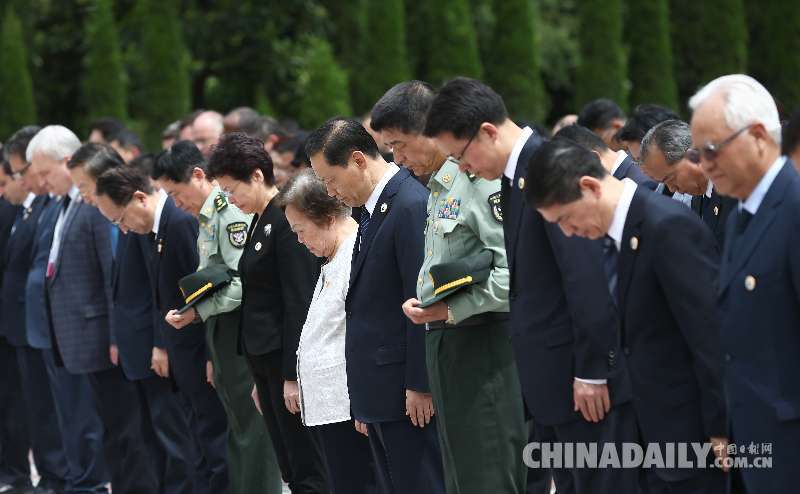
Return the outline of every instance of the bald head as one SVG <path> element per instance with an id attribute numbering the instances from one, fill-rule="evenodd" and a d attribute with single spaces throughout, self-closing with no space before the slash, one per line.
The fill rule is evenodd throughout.
<path id="1" fill-rule="evenodd" d="M 192 129 L 193 141 L 207 159 L 210 156 L 212 147 L 217 144 L 224 130 L 224 121 L 223 117 L 220 113 L 213 111 L 205 111 L 197 116 L 192 125 Z"/>

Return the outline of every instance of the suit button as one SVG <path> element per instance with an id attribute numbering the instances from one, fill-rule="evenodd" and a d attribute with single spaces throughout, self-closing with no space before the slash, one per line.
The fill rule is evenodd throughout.
<path id="1" fill-rule="evenodd" d="M 348 319 L 348 320 L 352 318 L 352 312 L 348 311 L 346 313 L 346 319 Z"/>
<path id="2" fill-rule="evenodd" d="M 615 352 L 612 350 L 608 352 L 608 355 L 609 359 L 614 359 L 615 357 Z"/>
<path id="3" fill-rule="evenodd" d="M 730 362 L 732 360 L 732 356 L 729 354 L 725 354 L 725 360 L 726 362 Z"/>
<path id="4" fill-rule="evenodd" d="M 623 347 L 623 353 L 626 355 L 630 355 L 630 351 L 629 347 Z"/>

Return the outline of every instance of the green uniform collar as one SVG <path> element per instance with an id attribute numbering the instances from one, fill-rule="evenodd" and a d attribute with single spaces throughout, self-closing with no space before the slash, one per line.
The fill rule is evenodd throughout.
<path id="1" fill-rule="evenodd" d="M 430 178 L 429 184 L 435 181 L 445 189 L 450 190 L 460 172 L 457 163 L 452 158 L 448 158 L 437 172 Z"/>
<path id="2" fill-rule="evenodd" d="M 215 213 L 223 209 L 228 205 L 227 200 L 225 196 L 222 192 L 219 186 L 214 186 L 211 192 L 200 209 L 199 216 L 204 219 L 207 220 L 211 219 Z"/>

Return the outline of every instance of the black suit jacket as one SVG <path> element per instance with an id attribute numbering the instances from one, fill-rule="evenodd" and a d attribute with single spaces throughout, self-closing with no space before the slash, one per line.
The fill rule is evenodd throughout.
<path id="1" fill-rule="evenodd" d="M 715 300 L 719 259 L 714 240 L 710 232 L 694 214 L 681 204 L 638 187 L 633 198 L 625 223 L 619 256 L 618 285 L 622 350 L 626 354 L 633 394 L 633 405 L 645 442 L 692 442 L 726 436 L 726 415 L 722 385 L 722 358 L 720 346 L 719 321 Z M 659 473 L 666 478 L 684 478 L 692 472 L 674 472 Z"/>
<path id="2" fill-rule="evenodd" d="M 194 217 L 178 208 L 172 198 L 167 198 L 160 217 L 158 233 L 150 248 L 151 280 L 155 305 L 155 326 L 163 336 L 168 350 L 180 345 L 191 346 L 205 343 L 205 326 L 201 323 L 193 323 L 177 331 L 163 319 L 170 310 L 185 306 L 184 298 L 179 288 L 179 279 L 198 270 L 199 261 L 197 245 L 198 223 Z M 180 361 L 170 353 L 171 365 L 180 365 Z"/>
<path id="3" fill-rule="evenodd" d="M 691 207 L 694 212 L 699 215 L 712 232 L 716 240 L 718 251 L 722 251 L 725 238 L 725 227 L 728 216 L 730 212 L 735 210 L 738 204 L 738 200 L 728 197 L 719 195 L 716 190 L 712 190 L 712 194 L 710 198 L 704 195 L 692 197 Z"/>
<path id="4" fill-rule="evenodd" d="M 649 189 L 654 191 L 658 184 L 658 183 L 654 181 L 643 172 L 641 170 L 638 164 L 629 156 L 627 156 L 613 174 L 615 178 L 621 180 L 625 178 L 629 178 L 638 184 L 644 186 Z"/>
<path id="5" fill-rule="evenodd" d="M 16 206 L 10 203 L 5 199 L 0 196 L 0 284 L 2 284 L 5 268 L 5 252 L 9 238 L 11 228 L 15 220 L 17 212 L 21 206 Z M 2 316 L 2 303 L 0 303 L 0 316 Z"/>
<path id="6" fill-rule="evenodd" d="M 346 300 L 346 353 L 348 384 L 352 411 L 355 418 L 366 423 L 405 420 L 405 389 L 423 392 L 429 391 L 425 354 L 425 327 L 413 324 L 404 314 L 401 306 L 407 299 L 416 297 L 416 284 L 423 258 L 424 246 L 424 228 L 427 215 L 428 190 L 416 181 L 407 169 L 401 168 L 388 183 L 380 196 L 363 238 L 360 251 L 355 255 L 351 271 L 350 287 Z"/>
<path id="7" fill-rule="evenodd" d="M 504 228 L 510 275 L 511 334 L 523 393 L 528 410 L 539 423 L 546 425 L 564 424 L 581 418 L 574 410 L 573 391 L 574 378 L 607 379 L 613 405 L 628 401 L 629 393 L 615 348 L 617 343 L 617 320 L 603 270 L 602 248 L 599 242 L 577 237 L 566 237 L 557 225 L 547 223 L 539 213 L 526 203 L 520 180 L 527 177 L 528 162 L 543 140 L 534 134 L 525 144 L 519 158 L 514 180 L 511 185 L 504 179 L 503 194 Z"/>
<path id="8" fill-rule="evenodd" d="M 46 196 L 37 196 L 26 211 L 21 208 L 15 208 L 18 212 L 12 228 L 3 258 L 5 266 L 4 272 L 0 282 L 2 289 L 0 296 L 2 303 L 0 323 L 0 334 L 5 335 L 9 342 L 16 347 L 30 346 L 27 338 L 25 289 L 29 270 L 33 262 L 32 249 L 39 217 L 50 198 Z"/>
<path id="9" fill-rule="evenodd" d="M 261 217 L 255 214 L 251 223 L 246 244 L 240 257 L 239 270 L 242 286 L 240 338 L 243 348 L 249 355 L 262 355 L 272 352 L 280 352 L 281 372 L 285 380 L 296 380 L 296 353 L 302 328 L 304 324 L 315 286 L 320 273 L 320 261 L 303 246 L 292 231 L 283 210 L 270 201 Z"/>
<path id="10" fill-rule="evenodd" d="M 118 347 L 122 368 L 127 378 L 133 380 L 156 376 L 151 369 L 151 357 L 153 347 L 164 348 L 163 334 L 153 317 L 154 307 L 151 291 L 151 281 L 147 266 L 151 248 L 149 237 L 135 234 L 124 234 L 120 232 L 112 269 L 112 295 L 114 303 L 112 313 L 114 337 Z"/>

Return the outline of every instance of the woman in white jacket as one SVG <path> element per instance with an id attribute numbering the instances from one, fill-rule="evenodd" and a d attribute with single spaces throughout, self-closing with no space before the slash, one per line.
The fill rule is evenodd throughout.
<path id="1" fill-rule="evenodd" d="M 329 471 L 331 492 L 351 494 L 368 493 L 374 490 L 369 440 L 357 432 L 351 419 L 345 359 L 345 300 L 349 286 L 351 261 L 358 225 L 350 216 L 350 209 L 338 200 L 329 196 L 323 183 L 311 170 L 305 170 L 285 185 L 277 199 L 278 203 L 285 206 L 285 213 L 291 227 L 300 241 L 315 255 L 327 259 L 321 270 L 301 335 L 297 353 L 297 374 L 300 393 L 300 406 L 303 423 L 310 428 L 320 445 Z"/>

